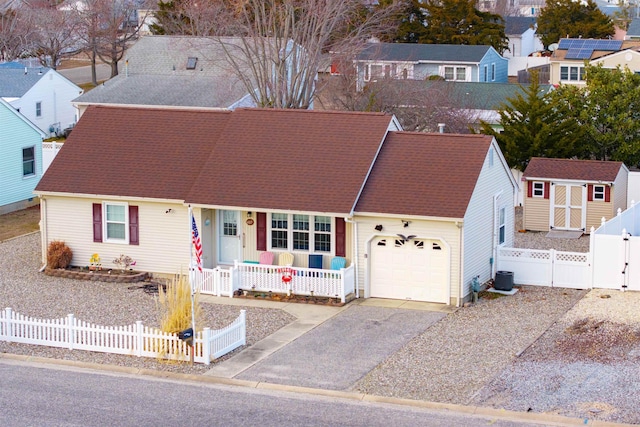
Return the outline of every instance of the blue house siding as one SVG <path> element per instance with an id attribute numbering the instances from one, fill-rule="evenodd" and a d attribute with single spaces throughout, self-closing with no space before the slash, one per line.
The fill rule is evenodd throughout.
<path id="1" fill-rule="evenodd" d="M 504 83 L 508 82 L 508 60 L 500 55 L 492 48 L 490 48 L 479 63 L 478 72 L 478 79 L 474 81 L 485 82 L 489 82 Z M 485 80 L 485 69 L 487 69 L 486 78 Z M 495 73 L 493 70 L 495 66 Z"/>
<path id="2" fill-rule="evenodd" d="M 0 207 L 0 214 L 28 206 L 30 200 L 35 198 L 33 191 L 42 175 L 42 133 L 6 103 L 3 100 L 0 104 Z M 35 161 L 35 173 L 27 177 L 23 176 L 23 148 L 34 147 Z"/>

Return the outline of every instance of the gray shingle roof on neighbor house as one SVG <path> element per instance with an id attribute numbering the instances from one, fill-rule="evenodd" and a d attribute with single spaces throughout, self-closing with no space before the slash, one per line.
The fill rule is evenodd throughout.
<path id="1" fill-rule="evenodd" d="M 50 69 L 48 68 L 28 68 L 25 74 L 25 67 L 16 68 L 4 67 L 0 67 L 0 97 L 9 98 L 20 98 L 36 84 Z"/>
<path id="2" fill-rule="evenodd" d="M 400 43 L 369 43 L 357 57 L 358 60 L 402 61 L 427 62 L 446 61 L 479 63 L 492 46 L 486 45 L 472 45 L 428 44 Z"/>
<path id="3" fill-rule="evenodd" d="M 221 44 L 211 39 L 179 36 L 144 36 L 128 50 L 124 61 L 120 62 L 119 75 L 75 99 L 74 102 L 81 104 L 107 104 L 164 105 L 222 108 L 227 107 L 243 98 L 248 92 L 225 58 L 225 51 Z M 223 41 L 229 44 L 228 49 L 233 49 L 233 42 L 237 43 L 238 39 L 227 38 Z M 187 67 L 189 58 L 195 58 L 192 70 Z"/>
<path id="4" fill-rule="evenodd" d="M 634 18 L 629 25 L 626 35 L 627 38 L 632 37 L 640 37 L 640 18 Z"/>
<path id="5" fill-rule="evenodd" d="M 393 80 L 395 81 L 382 83 L 386 85 L 392 84 L 398 86 L 395 91 L 402 91 L 414 93 L 424 93 L 427 97 L 430 90 L 436 90 L 449 95 L 449 99 L 456 104 L 455 107 L 459 108 L 485 110 L 497 110 L 504 103 L 520 94 L 524 95 L 524 89 L 528 85 L 523 85 L 512 83 L 469 82 L 405 80 Z M 540 85 L 540 96 L 544 95 L 553 89 L 553 85 Z"/>
<path id="6" fill-rule="evenodd" d="M 504 16 L 505 22 L 505 35 L 521 35 L 526 31 L 531 28 L 535 28 L 536 22 L 536 17 L 514 16 Z"/>

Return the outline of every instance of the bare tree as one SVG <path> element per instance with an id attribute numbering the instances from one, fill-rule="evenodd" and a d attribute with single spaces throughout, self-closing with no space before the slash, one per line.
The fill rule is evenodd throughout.
<path id="1" fill-rule="evenodd" d="M 21 25 L 17 11 L 10 9 L 0 13 L 0 61 L 10 61 L 18 57 L 25 49 L 27 45 L 27 41 L 26 40 L 29 32 L 25 26 Z"/>
<path id="2" fill-rule="evenodd" d="M 76 14 L 71 11 L 58 9 L 57 5 L 40 2 L 27 9 L 19 11 L 20 25 L 29 30 L 27 35 L 26 46 L 27 50 L 40 61 L 41 65 L 56 69 L 62 59 L 70 57 L 78 53 L 82 47 L 79 41 L 79 22 Z"/>
<path id="3" fill-rule="evenodd" d="M 215 39 L 224 47 L 228 59 L 236 75 L 240 78 L 258 106 L 278 108 L 309 108 L 315 96 L 318 71 L 327 63 L 326 57 L 331 51 L 350 56 L 370 37 L 381 31 L 388 22 L 386 18 L 394 10 L 395 4 L 379 10 L 367 9 L 360 0 L 227 0 L 227 10 L 234 12 L 235 20 L 224 29 L 226 35 L 236 35 L 238 39 L 232 42 L 222 38 Z"/>

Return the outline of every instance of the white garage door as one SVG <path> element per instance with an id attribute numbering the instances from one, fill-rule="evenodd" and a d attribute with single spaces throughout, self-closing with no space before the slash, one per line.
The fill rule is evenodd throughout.
<path id="1" fill-rule="evenodd" d="M 378 237 L 371 242 L 370 277 L 370 293 L 372 297 L 399 299 L 445 303 L 449 304 L 447 273 L 449 269 L 449 256 L 446 248 L 440 240 L 418 239 L 405 240 L 401 238 L 387 237 Z"/>

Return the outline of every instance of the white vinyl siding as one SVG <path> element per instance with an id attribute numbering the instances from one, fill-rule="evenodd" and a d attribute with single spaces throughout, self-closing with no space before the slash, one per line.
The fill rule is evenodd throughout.
<path id="1" fill-rule="evenodd" d="M 139 245 L 122 246 L 122 244 L 105 242 L 99 243 L 93 242 L 92 204 L 102 200 L 90 199 L 46 196 L 41 208 L 46 210 L 47 222 L 44 226 L 46 231 L 41 234 L 47 238 L 47 242 L 43 242 L 45 248 L 51 240 L 63 240 L 73 251 L 72 265 L 87 266 L 92 254 L 98 253 L 102 261 L 103 268 L 116 268 L 112 261 L 122 254 L 129 256 L 135 260 L 137 270 L 173 275 L 188 272 L 191 237 L 188 225 L 187 207 L 160 202 L 156 203 L 135 201 L 130 203 L 138 206 L 139 230 Z M 198 228 L 202 229 L 199 209 L 194 209 Z M 69 212 L 74 212 L 73 222 L 69 220 Z M 169 207 L 173 210 L 170 214 L 165 213 Z"/>
<path id="2" fill-rule="evenodd" d="M 489 149 L 464 218 L 463 236 L 464 244 L 464 261 L 462 282 L 464 288 L 463 297 L 470 293 L 470 282 L 473 277 L 479 275 L 481 284 L 492 277 L 492 260 L 495 261 L 492 249 L 499 244 L 499 221 L 500 209 L 504 208 L 504 222 L 505 232 L 503 245 L 508 247 L 512 246 L 514 241 L 514 210 L 513 206 L 514 188 L 513 182 L 510 178 L 511 173 L 499 153 L 498 149 L 494 147 L 494 166 L 489 168 Z M 497 196 L 496 204 L 494 208 L 494 196 Z"/>

